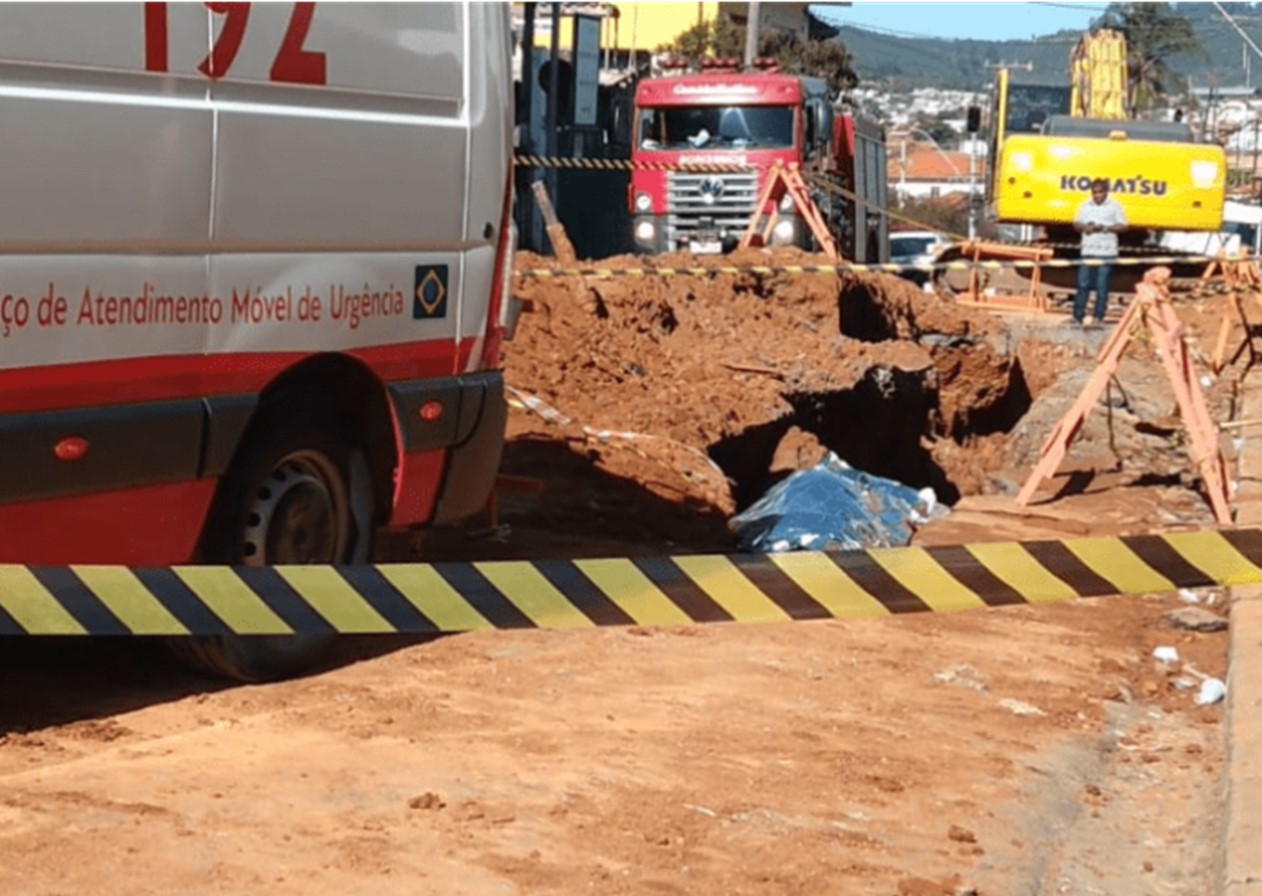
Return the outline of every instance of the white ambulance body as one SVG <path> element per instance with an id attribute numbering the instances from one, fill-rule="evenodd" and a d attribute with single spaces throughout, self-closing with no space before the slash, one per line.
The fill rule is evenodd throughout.
<path id="1" fill-rule="evenodd" d="M 175 3 L 0 4 L 0 512 L 0 561 L 23 564 L 212 562 L 244 565 L 365 560 L 372 530 L 456 519 L 483 507 L 498 468 L 505 416 L 499 358 L 511 258 L 511 35 L 506 4 Z"/>

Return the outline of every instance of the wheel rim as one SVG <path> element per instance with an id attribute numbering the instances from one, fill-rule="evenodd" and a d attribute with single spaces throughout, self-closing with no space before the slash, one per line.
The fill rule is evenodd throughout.
<path id="1" fill-rule="evenodd" d="M 254 491 L 253 500 L 247 514 L 241 549 L 243 565 L 253 567 L 277 564 L 312 564 L 335 563 L 344 558 L 352 534 L 346 484 L 336 465 L 321 452 L 300 449 L 282 457 Z"/>

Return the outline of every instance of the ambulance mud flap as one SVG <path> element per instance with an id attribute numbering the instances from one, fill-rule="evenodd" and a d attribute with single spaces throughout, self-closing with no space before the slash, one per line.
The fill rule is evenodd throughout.
<path id="1" fill-rule="evenodd" d="M 459 419 L 455 442 L 450 451 L 444 481 L 435 512 L 434 522 L 443 523 L 463 519 L 475 514 L 486 505 L 501 460 L 507 416 L 503 377 L 498 371 L 461 376 Z"/>
<path id="2" fill-rule="evenodd" d="M 401 429 L 404 452 L 448 449 L 443 481 L 432 522 L 443 523 L 467 518 L 485 507 L 499 467 L 507 416 L 502 374 L 496 370 L 440 379 L 390 385 L 389 391 Z M 424 413 L 427 407 L 442 406 L 441 416 L 431 416 Z"/>
<path id="3" fill-rule="evenodd" d="M 0 635 L 241 635 L 431 633 L 514 628 L 562 628 L 855 618 L 1063 601 L 1081 597 L 1170 592 L 1178 588 L 1262 584 L 1262 530 L 1251 529 L 1049 541 L 981 543 L 961 546 L 876 549 L 833 554 L 811 553 L 381 565 L 246 568 L 186 567 L 136 569 L 93 566 L 47 567 L 0 566 Z"/>

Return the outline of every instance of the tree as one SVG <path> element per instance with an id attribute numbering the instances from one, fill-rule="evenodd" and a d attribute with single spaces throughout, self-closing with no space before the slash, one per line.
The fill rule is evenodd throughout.
<path id="1" fill-rule="evenodd" d="M 968 232 L 968 204 L 964 194 L 949 194 L 943 197 L 923 198 L 909 197 L 900 205 L 899 214 L 902 227 L 924 228 L 935 230 L 948 235 L 952 240 L 963 240 Z"/>
<path id="2" fill-rule="evenodd" d="M 831 39 L 803 39 L 795 34 L 772 32 L 761 35 L 758 55 L 774 58 L 781 69 L 789 73 L 824 78 L 832 92 L 839 93 L 856 85 L 859 79 L 853 68 L 853 58 L 842 43 Z M 659 47 L 658 51 L 681 57 L 696 67 L 706 57 L 743 57 L 746 30 L 725 18 L 699 23 L 682 33 L 672 41 Z M 828 34 L 828 25 L 813 32 Z"/>
<path id="3" fill-rule="evenodd" d="M 1111 28 L 1121 32 L 1126 39 L 1128 76 L 1130 86 L 1128 99 L 1130 107 L 1136 110 L 1149 108 L 1156 99 L 1177 91 L 1184 87 L 1183 79 L 1167 65 L 1167 58 L 1180 54 L 1204 53 L 1204 49 L 1195 35 L 1191 21 L 1186 16 L 1175 14 L 1167 2 L 1110 3 L 1101 17 L 1093 22 L 1093 28 Z"/>
<path id="4" fill-rule="evenodd" d="M 744 53 L 745 28 L 733 24 L 726 16 L 715 20 L 700 22 L 680 34 L 672 41 L 658 47 L 658 51 L 681 57 L 696 66 L 706 57 L 718 58 L 739 57 Z"/>
<path id="5" fill-rule="evenodd" d="M 760 50 L 762 55 L 775 58 L 780 68 L 790 73 L 822 78 L 827 81 L 831 93 L 837 94 L 854 87 L 859 79 L 853 68 L 853 58 L 844 45 L 835 40 L 804 40 L 795 34 L 773 33 L 762 37 Z"/>

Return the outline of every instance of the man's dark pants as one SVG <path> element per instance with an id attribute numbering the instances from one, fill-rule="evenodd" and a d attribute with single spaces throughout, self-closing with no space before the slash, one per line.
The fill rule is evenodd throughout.
<path id="1" fill-rule="evenodd" d="M 1083 258 L 1084 262 L 1093 262 L 1081 264 L 1077 270 L 1077 289 L 1073 314 L 1075 320 L 1080 323 L 1084 320 L 1089 293 L 1094 287 L 1096 294 L 1093 315 L 1097 321 L 1102 321 L 1107 310 L 1109 285 L 1114 258 Z"/>

